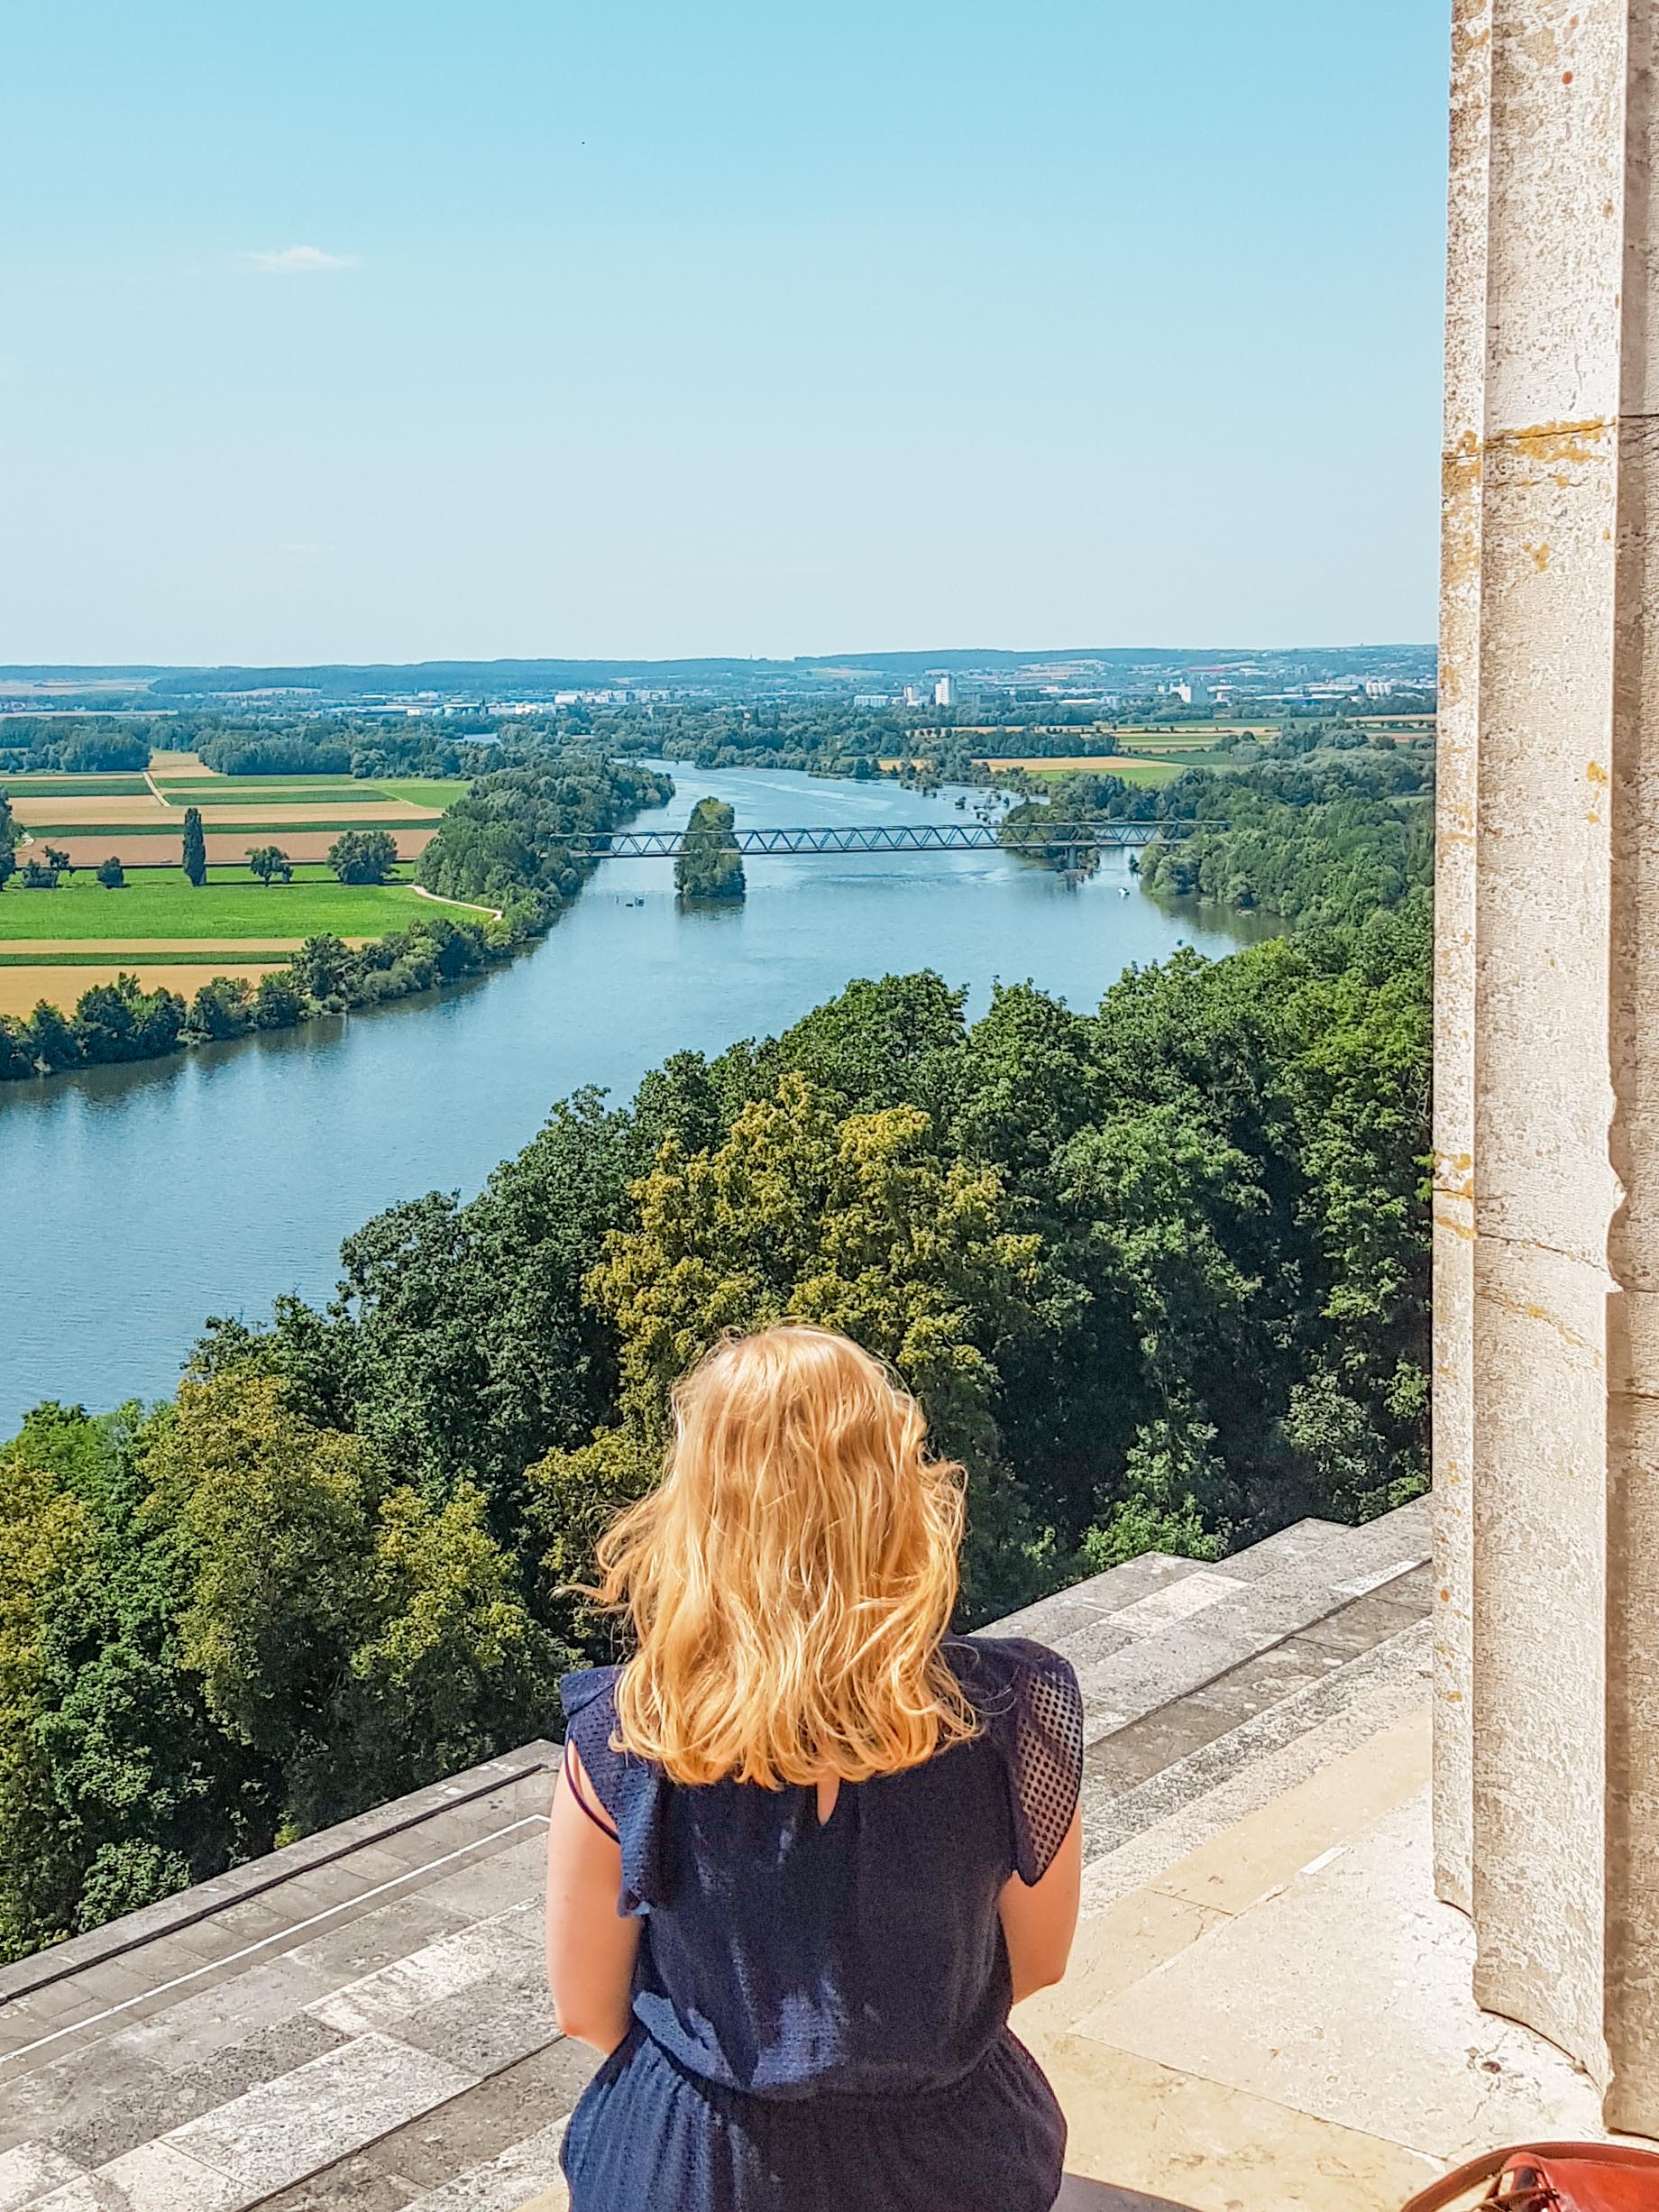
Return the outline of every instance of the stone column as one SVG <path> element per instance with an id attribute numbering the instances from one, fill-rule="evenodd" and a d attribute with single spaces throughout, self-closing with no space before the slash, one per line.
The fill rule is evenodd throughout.
<path id="1" fill-rule="evenodd" d="M 1476 1923 L 1476 1998 L 1565 2047 L 1603 2087 L 1609 2125 L 1659 2135 L 1659 558 L 1652 550 L 1659 339 L 1649 307 L 1658 240 L 1648 193 L 1656 0 L 1458 0 L 1454 70 L 1442 684 L 1436 1169 L 1437 1883 Z"/>

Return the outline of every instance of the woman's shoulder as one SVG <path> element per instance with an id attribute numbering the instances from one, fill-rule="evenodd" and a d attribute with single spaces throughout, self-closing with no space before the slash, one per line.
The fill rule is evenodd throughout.
<path id="1" fill-rule="evenodd" d="M 559 1687 L 565 1717 L 565 1741 L 574 1743 L 588 1782 L 618 1834 L 623 1868 L 619 1910 L 628 1915 L 647 1911 L 660 1895 L 660 1828 L 664 1794 L 656 1768 L 617 1748 L 613 1740 L 616 1729 L 615 1689 L 620 1668 L 603 1666 L 572 1672 L 562 1678 Z"/>
<path id="2" fill-rule="evenodd" d="M 559 1693 L 566 1721 L 570 1722 L 591 1708 L 606 1703 L 614 1703 L 614 1692 L 619 1668 L 612 1665 L 573 1671 L 564 1675 L 559 1682 Z"/>
<path id="3" fill-rule="evenodd" d="M 1085 1730 L 1082 1696 L 1076 1672 L 1068 1661 L 1045 1646 L 1020 1638 L 971 1637 L 947 1638 L 946 1653 L 964 1692 L 982 1720 L 985 1738 L 1005 1770 L 1013 1820 L 1012 1864 L 1028 1886 L 1040 1879 L 1059 1848 L 1076 1814 L 1082 1776 Z"/>
<path id="4" fill-rule="evenodd" d="M 1069 1662 L 1046 1646 L 1028 1638 L 978 1635 L 946 1637 L 942 1652 L 963 1691 L 983 1720 L 990 1721 L 1018 1711 L 1032 1695 L 1045 1688 L 1065 1694 L 1076 1694 L 1076 1674 Z"/>

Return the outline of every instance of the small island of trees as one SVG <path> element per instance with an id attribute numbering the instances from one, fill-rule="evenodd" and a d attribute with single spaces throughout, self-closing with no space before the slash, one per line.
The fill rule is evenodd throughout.
<path id="1" fill-rule="evenodd" d="M 735 902 L 744 900 L 747 887 L 743 860 L 734 843 L 735 812 L 730 804 L 710 796 L 698 801 L 688 821 L 683 849 L 675 862 L 675 887 L 682 899 L 699 902 Z"/>

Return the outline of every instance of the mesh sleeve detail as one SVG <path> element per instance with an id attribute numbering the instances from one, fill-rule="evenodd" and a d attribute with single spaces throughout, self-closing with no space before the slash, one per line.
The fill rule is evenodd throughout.
<path id="1" fill-rule="evenodd" d="M 1070 1828 L 1079 1800 L 1084 1744 L 1081 1694 L 1075 1672 L 1067 1661 L 1044 1649 L 1017 1684 L 1009 1755 L 1017 1871 L 1026 1886 L 1034 1886 L 1049 1868 Z"/>
<path id="2" fill-rule="evenodd" d="M 1002 1760 L 1007 1785 L 1012 1868 L 1030 1887 L 1048 1870 L 1071 1826 L 1079 1798 L 1084 1749 L 1083 1706 L 1076 1673 L 1068 1662 L 1048 1648 L 1029 1639 L 986 1635 L 947 1639 L 946 1653 L 984 1722 L 985 1735 Z"/>
<path id="3" fill-rule="evenodd" d="M 622 1858 L 622 1879 L 618 1909 L 623 1916 L 643 1916 L 661 1899 L 661 1821 L 665 1781 L 654 1766 L 612 1746 L 616 1724 L 613 1667 L 566 1675 L 559 1687 L 567 1717 L 566 1739 L 574 1743 L 593 1794 L 616 1830 Z"/>

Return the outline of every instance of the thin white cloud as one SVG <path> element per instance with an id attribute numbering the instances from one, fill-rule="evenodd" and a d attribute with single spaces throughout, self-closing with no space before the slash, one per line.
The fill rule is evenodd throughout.
<path id="1" fill-rule="evenodd" d="M 312 245 L 295 244 L 280 250 L 259 250 L 249 252 L 242 257 L 246 263 L 264 273 L 280 276 L 294 276 L 347 270 L 359 265 L 359 256 L 330 253 Z"/>

